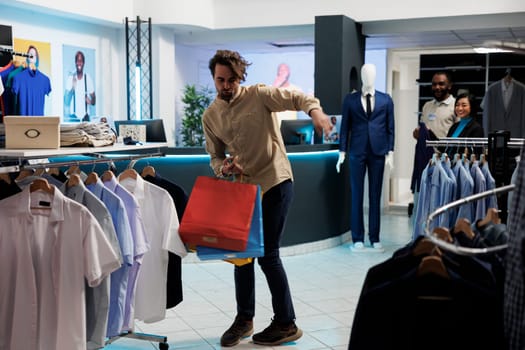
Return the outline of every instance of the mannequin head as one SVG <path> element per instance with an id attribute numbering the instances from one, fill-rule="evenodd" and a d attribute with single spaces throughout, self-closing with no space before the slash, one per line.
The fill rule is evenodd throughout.
<path id="1" fill-rule="evenodd" d="M 376 69 L 375 65 L 367 63 L 362 66 L 361 71 L 361 78 L 363 86 L 364 89 L 371 88 L 373 88 L 375 83 L 376 75 Z"/>

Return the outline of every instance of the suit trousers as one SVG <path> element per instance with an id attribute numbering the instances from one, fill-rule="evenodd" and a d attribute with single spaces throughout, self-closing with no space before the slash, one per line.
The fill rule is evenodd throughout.
<path id="1" fill-rule="evenodd" d="M 364 183 L 365 173 L 368 173 L 369 213 L 369 221 L 368 225 L 369 233 L 369 238 L 371 243 L 379 242 L 380 226 L 380 206 L 385 160 L 385 156 L 373 154 L 369 145 L 366 153 L 360 154 L 349 153 L 351 193 L 351 230 L 353 242 L 364 242 L 364 213 L 363 209 L 364 191 Z"/>
<path id="2" fill-rule="evenodd" d="M 287 180 L 264 192 L 262 199 L 262 207 L 264 238 L 264 246 L 265 256 L 256 258 L 266 278 L 272 297 L 272 304 L 274 315 L 274 320 L 279 323 L 289 323 L 295 320 L 295 314 L 286 273 L 282 264 L 279 251 L 287 215 L 293 196 L 293 184 L 291 180 Z M 247 319 L 253 319 L 255 312 L 255 281 L 254 260 L 251 263 L 234 267 L 234 274 L 237 309 L 238 314 Z"/>

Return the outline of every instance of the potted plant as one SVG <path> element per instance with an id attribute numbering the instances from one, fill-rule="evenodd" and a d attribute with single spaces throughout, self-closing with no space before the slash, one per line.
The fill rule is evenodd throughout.
<path id="1" fill-rule="evenodd" d="M 204 142 L 204 135 L 202 125 L 202 116 L 205 110 L 210 104 L 214 98 L 212 91 L 206 87 L 197 88 L 194 84 L 186 84 L 184 88 L 184 93 L 182 99 L 184 106 L 183 110 L 184 114 L 182 120 L 182 127 L 181 132 L 183 145 L 187 147 L 203 146 Z"/>

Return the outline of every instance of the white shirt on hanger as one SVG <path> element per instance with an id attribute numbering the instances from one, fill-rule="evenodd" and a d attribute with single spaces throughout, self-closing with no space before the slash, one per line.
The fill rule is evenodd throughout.
<path id="1" fill-rule="evenodd" d="M 22 192 L 0 201 L 0 221 L 2 225 L 0 232 L 0 327 L 0 349 L 74 349 L 82 350 L 86 348 L 86 320 L 84 290 L 86 281 L 91 286 L 96 286 L 113 271 L 120 267 L 119 257 L 113 249 L 93 215 L 83 206 L 66 197 L 56 188 L 52 194 L 38 190 L 32 193 L 28 186 Z M 45 209 L 33 209 L 36 205 Z"/>
<path id="2" fill-rule="evenodd" d="M 122 186 L 132 193 L 140 204 L 141 214 L 144 221 L 145 230 L 151 245 L 151 250 L 144 255 L 140 274 L 138 278 L 135 300 L 135 318 L 147 322 L 156 322 L 165 318 L 166 304 L 166 293 L 168 258 L 168 250 L 183 258 L 188 253 L 178 233 L 179 221 L 173 200 L 168 191 L 158 186 L 143 180 L 138 174 L 136 179 L 129 177 L 118 181 Z"/>

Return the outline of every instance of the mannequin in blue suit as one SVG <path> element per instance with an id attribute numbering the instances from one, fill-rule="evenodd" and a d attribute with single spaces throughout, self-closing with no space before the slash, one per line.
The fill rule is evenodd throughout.
<path id="1" fill-rule="evenodd" d="M 375 90 L 374 85 L 376 74 L 375 66 L 371 64 L 364 64 L 361 70 L 362 90 L 347 94 L 343 103 L 340 134 L 339 157 L 335 168 L 339 172 L 348 150 L 350 171 L 351 195 L 351 230 L 353 243 L 352 251 L 384 251 L 380 241 L 380 206 L 385 160 L 393 167 L 394 130 L 394 112 L 393 101 L 389 95 Z M 369 239 L 373 249 L 364 248 L 364 219 L 363 214 L 364 178 L 366 171 L 368 175 L 369 195 Z M 367 114 L 367 94 L 370 94 L 370 115 Z"/>

